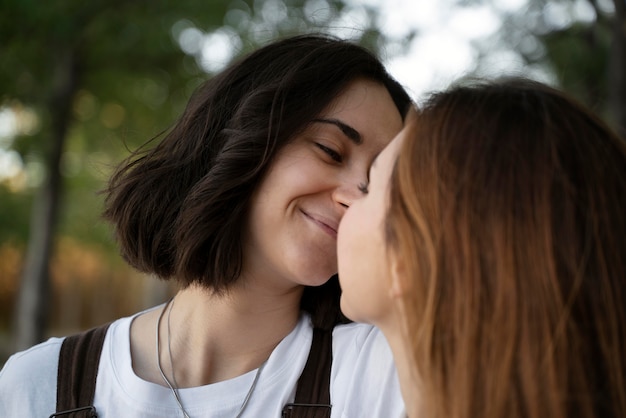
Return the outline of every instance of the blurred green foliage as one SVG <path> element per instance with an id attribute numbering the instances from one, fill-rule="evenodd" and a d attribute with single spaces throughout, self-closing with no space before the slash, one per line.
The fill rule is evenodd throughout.
<path id="1" fill-rule="evenodd" d="M 542 40 L 546 49 L 546 53 L 562 86 L 570 93 L 608 119 L 608 111 L 607 107 L 609 90 L 609 65 L 607 57 L 609 57 L 611 42 L 611 35 L 610 28 L 600 25 L 592 25 L 578 23 L 564 29 L 550 32 L 542 36 Z"/>
<path id="2" fill-rule="evenodd" d="M 137 275 L 120 260 L 109 228 L 100 218 L 103 197 L 99 194 L 115 166 L 133 150 L 167 130 L 182 111 L 194 88 L 233 59 L 277 37 L 313 31 L 326 31 L 334 25 L 341 27 L 340 17 L 347 8 L 343 0 L 215 0 L 200 2 L 193 0 L 0 0 L 0 111 L 7 108 L 20 119 L 15 137 L 0 138 L 0 152 L 16 152 L 22 163 L 22 171 L 10 179 L 0 177 L 0 258 L 0 361 L 10 352 L 10 343 L 2 342 L 14 307 L 32 219 L 31 213 L 37 190 L 46 184 L 42 179 L 55 170 L 48 157 L 55 145 L 61 143 L 63 151 L 59 168 L 63 181 L 56 230 L 55 247 L 49 267 L 51 310 L 47 328 L 85 327 L 135 311 L 149 303 L 142 280 L 128 280 Z M 368 19 L 350 34 L 354 40 L 376 50 L 386 43 L 376 25 L 376 10 L 362 6 Z M 221 49 L 223 61 L 217 66 L 205 62 L 203 51 Z M 96 312 L 71 325 L 64 321 L 78 311 Z M 54 131 L 61 125 L 67 126 L 67 132 L 59 137 Z M 70 86 L 70 95 L 59 94 L 59 86 Z M 59 97 L 68 97 L 70 102 L 59 103 Z M 102 309 L 88 308 L 94 304 Z M 67 114 L 58 109 L 70 109 Z"/>
<path id="3" fill-rule="evenodd" d="M 176 22 L 183 19 L 191 24 L 210 29 L 221 26 L 229 1 L 198 2 L 192 1 L 80 1 L 76 0 L 28 1 L 4 1 L 0 22 L 0 54 L 4 63 L 0 68 L 0 105 L 27 107 L 37 114 L 38 128 L 31 134 L 19 135 L 14 139 L 11 148 L 20 154 L 28 170 L 29 166 L 45 170 L 43 157 L 49 148 L 51 119 L 54 113 L 51 95 L 56 83 L 54 67 L 60 59 L 71 53 L 76 66 L 77 90 L 73 100 L 69 133 L 66 137 L 61 170 L 66 180 L 60 233 L 76 236 L 83 240 L 106 241 L 104 229 L 93 225 L 101 206 L 96 192 L 101 188 L 113 164 L 128 154 L 127 148 L 134 148 L 167 127 L 181 110 L 193 86 L 206 76 L 179 47 L 171 29 Z M 3 201 L 0 217 L 3 226 L 2 239 L 26 240 L 25 225 L 33 187 L 26 187 L 12 192 L 4 185 L 1 190 Z"/>
<path id="4" fill-rule="evenodd" d="M 12 193 L 6 188 L 1 192 L 10 195 L 11 206 L 3 204 L 0 214 L 5 225 L 2 240 L 10 238 L 23 242 L 26 238 L 23 222 L 8 222 L 16 216 L 10 211 L 19 211 L 25 217 L 36 182 L 45 172 L 45 156 L 51 145 L 50 129 L 56 104 L 51 102 L 56 82 L 54 67 L 70 53 L 75 62 L 78 85 L 73 99 L 69 132 L 66 136 L 61 170 L 65 180 L 59 232 L 97 243 L 110 243 L 106 229 L 97 222 L 102 199 L 96 194 L 103 186 L 114 165 L 143 143 L 167 129 L 181 112 L 193 89 L 211 75 L 201 64 L 201 51 L 189 55 L 182 50 L 177 39 L 183 30 L 193 28 L 206 35 L 220 30 L 230 38 L 230 58 L 235 58 L 278 36 L 325 29 L 340 15 L 345 6 L 343 1 L 293 0 L 284 2 L 272 0 L 242 1 L 215 0 L 202 2 L 191 0 L 153 0 L 149 1 L 93 0 L 88 2 L 77 0 L 3 0 L 0 16 L 0 55 L 3 63 L 0 67 L 0 107 L 25 108 L 34 111 L 38 121 L 36 130 L 15 137 L 9 148 L 18 152 L 24 162 L 29 179 L 26 187 Z M 375 24 L 375 12 L 368 9 L 370 23 L 356 33 L 359 42 L 376 49 L 385 43 Z"/>
<path id="5" fill-rule="evenodd" d="M 27 240 L 29 221 L 29 212 L 27 209 L 32 202 L 30 194 L 26 193 L 20 193 L 13 191 L 5 184 L 0 183 L 0 243 L 5 242 L 10 242 L 23 243 Z"/>

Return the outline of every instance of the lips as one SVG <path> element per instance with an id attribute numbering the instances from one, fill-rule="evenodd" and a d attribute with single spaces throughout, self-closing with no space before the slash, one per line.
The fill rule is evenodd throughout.
<path id="1" fill-rule="evenodd" d="M 337 233 L 339 222 L 332 219 L 332 218 L 319 214 L 311 213 L 301 210 L 305 217 L 310 220 L 314 223 L 324 231 L 334 238 L 337 238 Z"/>

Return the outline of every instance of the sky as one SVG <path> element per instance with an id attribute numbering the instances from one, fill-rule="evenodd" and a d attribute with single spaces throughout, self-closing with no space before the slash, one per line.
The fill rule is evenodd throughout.
<path id="1" fill-rule="evenodd" d="M 426 0 L 386 0 L 381 19 L 381 27 L 385 28 L 385 32 L 391 35 L 403 35 L 411 28 L 417 28 L 419 36 L 413 41 L 406 53 L 401 53 L 387 60 L 389 71 L 412 92 L 416 100 L 429 91 L 444 88 L 453 81 L 474 68 L 477 53 L 472 46 L 472 42 L 493 35 L 501 29 L 501 21 L 495 8 L 484 5 L 465 8 L 450 7 L 451 0 L 430 1 Z M 527 0 L 499 0 L 500 8 L 504 11 L 514 12 L 524 7 Z M 522 61 L 513 53 L 503 64 L 503 71 L 518 71 Z M 376 4 L 375 0 L 369 2 Z"/>
<path id="2" fill-rule="evenodd" d="M 445 88 L 457 79 L 474 69 L 477 62 L 477 50 L 472 44 L 506 31 L 501 18 L 502 14 L 524 14 L 532 0 L 500 0 L 480 1 L 464 7 L 458 7 L 459 0 L 349 0 L 352 4 L 376 6 L 380 8 L 380 26 L 387 35 L 401 37 L 414 28 L 419 34 L 404 51 L 392 51 L 385 61 L 389 70 L 412 94 L 417 101 L 431 91 Z M 554 85 L 556 81 L 548 68 L 527 68 L 519 54 L 502 44 L 495 44 L 484 59 L 488 62 L 489 73 L 480 73 L 487 76 L 507 74 L 520 74 Z M 552 29 L 569 26 L 573 20 L 584 21 L 594 19 L 594 13 L 586 0 L 569 0 L 560 2 L 550 1 L 541 16 Z M 599 0 L 600 8 L 611 9 L 610 0 Z"/>
<path id="3" fill-rule="evenodd" d="M 474 67 L 476 60 L 476 53 L 471 42 L 496 34 L 501 28 L 500 14 L 504 12 L 517 12 L 525 7 L 528 0 L 490 0 L 471 7 L 457 7 L 458 0 L 346 0 L 348 5 L 342 12 L 341 17 L 332 23 L 326 30 L 345 39 L 355 38 L 367 24 L 367 16 L 363 6 L 370 6 L 378 10 L 378 20 L 377 25 L 388 38 L 401 40 L 413 30 L 418 30 L 418 35 L 410 45 L 397 43 L 389 45 L 381 54 L 391 73 L 410 90 L 416 99 L 425 92 L 444 87 Z M 222 28 L 205 36 L 196 27 L 176 28 L 172 29 L 186 53 L 199 55 L 200 64 L 209 72 L 219 71 L 231 57 L 237 38 Z M 260 12 L 263 21 L 251 20 L 249 14 L 237 10 L 237 24 L 257 34 L 272 33 L 272 26 L 286 16 L 287 11 L 281 1 L 265 0 Z M 309 0 L 305 11 L 312 20 L 323 15 L 328 6 L 325 0 Z M 520 69 L 521 61 L 514 53 L 500 59 L 500 67 L 504 70 Z M 236 5 L 243 10 L 249 9 L 240 2 Z"/>
<path id="4" fill-rule="evenodd" d="M 368 17 L 362 6 L 370 6 L 379 11 L 377 25 L 389 39 L 401 40 L 412 31 L 417 31 L 417 35 L 409 45 L 398 42 L 387 45 L 382 57 L 390 72 L 411 92 L 414 99 L 418 100 L 430 91 L 444 88 L 452 82 L 474 69 L 478 61 L 478 50 L 475 45 L 505 30 L 501 16 L 505 14 L 524 15 L 533 0 L 482 0 L 460 7 L 461 0 L 346 0 L 348 7 L 344 8 L 340 18 L 332 23 L 327 30 L 345 39 L 355 38 L 367 24 Z M 234 50 L 239 49 L 238 36 L 226 27 L 205 35 L 195 27 L 185 27 L 185 22 L 179 22 L 172 31 L 184 51 L 197 56 L 201 65 L 209 72 L 219 71 L 231 58 Z M 260 10 L 255 9 L 255 16 L 260 15 L 262 19 L 251 18 L 249 6 L 239 0 L 233 0 L 234 8 L 225 16 L 225 20 L 260 37 L 268 33 L 271 40 L 274 26 L 287 16 L 287 9 L 280 0 L 265 0 Z M 548 69 L 526 66 L 518 53 L 501 43 L 495 43 L 481 61 L 490 72 L 483 75 L 521 74 L 551 84 L 555 81 Z M 587 0 L 550 0 L 540 18 L 552 28 L 567 27 L 573 19 L 580 20 L 591 19 L 594 14 Z M 304 10 L 314 21 L 316 16 L 323 20 L 324 12 L 328 7 L 326 0 L 309 0 Z M 601 7 L 610 7 L 611 0 L 597 0 Z"/>

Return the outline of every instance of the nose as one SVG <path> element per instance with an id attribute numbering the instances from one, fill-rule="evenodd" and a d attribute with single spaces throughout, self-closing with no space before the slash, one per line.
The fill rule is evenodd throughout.
<path id="1" fill-rule="evenodd" d="M 363 197 L 363 193 L 359 190 L 359 182 L 355 181 L 345 182 L 338 186 L 333 192 L 332 196 L 334 201 L 346 209 L 350 207 L 354 201 L 362 197 Z"/>

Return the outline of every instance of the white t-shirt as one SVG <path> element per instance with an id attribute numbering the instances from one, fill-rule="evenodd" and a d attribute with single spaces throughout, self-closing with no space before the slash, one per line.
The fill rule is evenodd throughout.
<path id="1" fill-rule="evenodd" d="M 333 358 L 330 388 L 332 408 L 331 418 L 386 418 L 403 416 L 404 408 L 391 352 L 381 332 L 371 326 L 360 324 L 338 325 L 333 332 Z M 132 370 L 129 331 L 133 316 L 112 322 L 106 336 L 100 361 L 94 402 L 99 418 L 140 417 L 144 418 L 179 417 L 183 416 L 169 388 L 142 380 Z M 56 398 L 57 367 L 62 338 L 52 338 L 47 341 L 10 357 L 0 373 L 0 417 L 46 417 L 55 412 Z M 312 326 L 308 315 L 303 314 L 294 330 L 275 348 L 259 376 L 258 381 L 242 416 L 250 418 L 280 418 L 283 406 L 294 400 L 297 381 L 306 363 L 312 340 Z M 179 394 L 183 405 L 192 418 L 232 418 L 236 416 L 255 378 L 256 369 L 236 378 L 200 387 L 180 389 Z"/>

